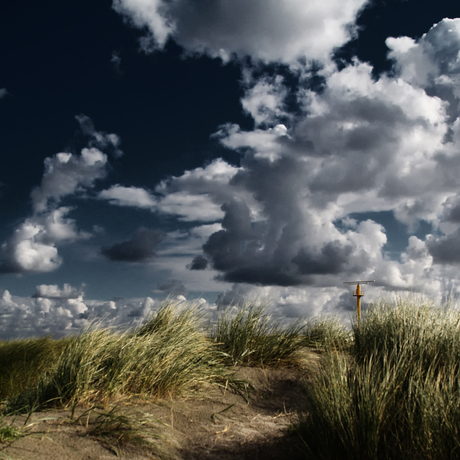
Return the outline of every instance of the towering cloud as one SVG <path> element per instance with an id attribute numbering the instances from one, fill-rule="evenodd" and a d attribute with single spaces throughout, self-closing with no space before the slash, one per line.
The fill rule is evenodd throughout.
<path id="1" fill-rule="evenodd" d="M 245 68 L 243 82 L 247 90 L 242 100 L 243 107 L 255 120 L 255 130 L 245 131 L 233 123 L 222 126 L 214 136 L 226 147 L 242 154 L 241 167 L 227 170 L 219 187 L 215 187 L 214 176 L 203 173 L 212 167 L 204 168 L 199 181 L 197 171 L 190 171 L 159 186 L 156 190 L 164 195 L 152 207 L 180 216 L 185 202 L 198 192 L 221 211 L 222 228 L 213 233 L 189 265 L 192 270 L 213 269 L 220 280 L 263 286 L 332 286 L 349 277 L 372 277 L 387 289 L 440 289 L 441 265 L 457 263 L 455 248 L 460 247 L 458 175 L 460 156 L 459 80 L 460 19 L 441 21 L 418 41 L 404 37 L 388 39 L 389 55 L 395 65 L 393 73 L 373 77 L 371 66 L 357 60 L 341 69 L 328 64 L 321 72 L 324 82 L 321 92 L 310 90 L 307 83 L 289 87 L 284 77 Z M 335 44 L 347 39 L 340 33 L 316 51 L 312 50 L 315 27 L 305 27 L 305 36 L 296 29 L 296 19 L 274 47 L 266 48 L 259 41 L 263 35 L 259 27 L 245 29 L 246 24 L 255 24 L 256 12 L 261 13 L 259 25 L 276 34 L 275 11 L 280 25 L 297 6 L 299 21 L 308 26 L 307 15 L 318 19 L 317 27 L 323 27 L 326 19 L 319 4 L 308 2 L 267 3 L 264 8 L 257 2 L 249 4 L 214 2 L 204 15 L 204 2 L 192 2 L 186 18 L 181 1 L 162 3 L 161 15 L 169 21 L 169 34 L 188 51 L 200 51 L 216 56 L 223 51 L 263 60 L 290 63 L 298 82 L 308 82 L 309 70 L 293 63 L 298 56 L 325 60 Z M 407 249 L 399 259 L 389 256 L 385 248 L 388 241 L 385 228 L 366 215 L 390 210 L 395 218 L 407 226 Z M 434 233 L 422 239 L 411 235 L 422 221 L 430 223 Z M 350 23 L 361 4 L 346 3 L 353 15 L 344 14 L 342 24 Z M 247 20 L 237 25 L 232 13 L 245 9 Z M 287 101 L 294 94 L 297 100 L 297 113 L 289 112 Z M 114 199 L 116 190 L 108 190 L 102 198 Z M 180 194 L 180 207 L 168 205 Z M 139 14 L 144 8 L 131 5 Z M 219 168 L 225 171 L 224 162 L 220 159 Z M 126 197 L 117 204 L 129 204 Z"/>
<path id="2" fill-rule="evenodd" d="M 389 57 L 394 60 L 400 77 L 412 85 L 422 88 L 448 102 L 449 113 L 455 118 L 458 114 L 458 105 L 460 98 L 460 63 L 458 57 L 460 45 L 460 23 L 458 19 L 450 19 L 446 18 L 437 24 L 427 33 L 422 36 L 420 40 L 414 40 L 408 37 L 388 38 L 386 43 L 390 50 Z"/>
<path id="3" fill-rule="evenodd" d="M 151 193 L 144 190 L 118 186 L 101 193 L 100 197 L 116 205 L 146 207 L 191 222 L 195 220 L 222 222 L 188 264 L 189 270 L 208 270 L 220 280 L 236 283 L 224 297 L 251 291 L 250 284 L 283 297 L 285 305 L 297 305 L 283 289 L 290 289 L 339 285 L 344 278 L 369 277 L 386 289 L 424 289 L 435 293 L 458 276 L 458 256 L 460 245 L 460 202 L 458 173 L 460 162 L 460 64 L 460 19 L 443 19 L 418 40 L 407 37 L 388 38 L 386 42 L 393 65 L 390 73 L 374 76 L 372 65 L 355 60 L 339 69 L 329 60 L 335 48 L 347 42 L 355 32 L 355 18 L 367 2 L 354 0 L 342 2 L 256 1 L 114 0 L 113 7 L 136 26 L 147 32 L 141 43 L 145 52 L 163 48 L 169 38 L 190 54 L 198 53 L 223 59 L 240 58 L 244 95 L 241 100 L 243 110 L 255 120 L 252 131 L 231 123 L 220 126 L 214 136 L 224 146 L 241 154 L 241 165 L 235 169 L 222 160 L 163 182 Z M 406 226 L 407 235 L 398 235 L 400 245 L 406 240 L 406 250 L 397 257 L 387 251 L 389 242 L 386 229 L 375 216 L 384 211 Z M 312 83 L 311 62 L 318 62 L 321 89 Z M 332 299 L 324 295 L 323 308 L 331 309 Z M 422 222 L 431 234 L 416 234 Z M 216 176 L 217 167 L 226 174 Z"/>

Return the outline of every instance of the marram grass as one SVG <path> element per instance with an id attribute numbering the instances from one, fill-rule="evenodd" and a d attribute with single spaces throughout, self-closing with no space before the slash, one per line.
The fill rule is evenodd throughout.
<path id="1" fill-rule="evenodd" d="M 295 359 L 295 353 L 304 346 L 303 332 L 305 327 L 300 320 L 293 322 L 289 325 L 283 326 L 280 321 L 273 321 L 266 311 L 266 307 L 262 304 L 247 303 L 242 305 L 228 308 L 221 316 L 212 335 L 226 361 L 231 364 L 262 365 L 273 366 L 279 364 L 285 364 Z"/>
<path id="2" fill-rule="evenodd" d="M 272 366 L 295 363 L 297 351 L 305 346 L 305 327 L 299 320 L 283 327 L 280 322 L 272 321 L 262 304 L 247 304 L 226 312 L 212 331 L 206 328 L 197 307 L 187 303 L 167 300 L 155 315 L 148 318 L 138 329 L 124 332 L 93 325 L 78 335 L 58 340 L 47 338 L 8 342 L 0 344 L 0 357 L 8 357 L 0 362 L 3 377 L 1 390 L 4 411 L 32 411 L 50 404 L 72 406 L 81 403 L 91 404 L 106 401 L 110 398 L 134 395 L 149 395 L 157 397 L 189 390 L 203 382 L 229 384 L 237 387 L 245 384 L 232 379 L 233 366 L 242 364 Z"/>
<path id="3" fill-rule="evenodd" d="M 23 339 L 4 342 L 0 340 L 0 400 L 20 392 L 26 388 L 32 386 L 37 382 L 41 375 L 53 366 L 65 347 L 69 339 L 62 339 L 56 340 L 49 337 L 44 337 L 36 339 Z"/>
<path id="4" fill-rule="evenodd" d="M 451 307 L 436 307 L 421 301 L 400 299 L 394 303 L 384 302 L 371 306 L 363 317 L 359 328 L 356 324 L 353 329 L 353 342 L 348 353 L 338 352 L 330 353 L 324 361 L 323 370 L 308 388 L 309 412 L 303 415 L 299 430 L 307 448 L 310 458 L 323 459 L 460 459 L 460 313 Z"/>
<path id="5" fill-rule="evenodd" d="M 326 351 L 335 351 L 340 350 L 344 351 L 349 349 L 353 342 L 353 338 L 352 333 L 349 328 L 345 327 L 338 319 L 331 317 L 324 317 L 308 321 L 303 332 L 304 338 L 304 345 L 314 349 Z"/>
<path id="6" fill-rule="evenodd" d="M 232 366 L 242 364 L 271 366 L 295 362 L 297 351 L 306 346 L 321 349 L 322 369 L 314 375 L 307 389 L 308 411 L 301 415 L 299 431 L 306 445 L 306 459 L 460 459 L 460 314 L 455 308 L 434 306 L 421 301 L 399 300 L 394 303 L 382 302 L 367 309 L 359 327 L 355 324 L 350 332 L 329 318 L 307 323 L 294 322 L 287 326 L 272 321 L 261 304 L 247 304 L 226 312 L 211 333 L 205 328 L 197 309 L 170 300 L 138 329 L 121 333 L 109 328 L 91 327 L 77 336 L 59 340 L 48 338 L 0 342 L 1 392 L 4 412 L 22 410 L 31 411 L 49 404 L 72 406 L 81 403 L 92 405 L 111 398 L 142 394 L 156 397 L 190 390 L 202 382 L 224 382 L 231 378 Z"/>
<path id="7" fill-rule="evenodd" d="M 203 330 L 201 319 L 194 306 L 184 309 L 175 301 L 167 301 L 156 315 L 150 318 L 138 330 L 118 333 L 108 328 L 90 328 L 68 341 L 55 365 L 48 368 L 32 386 L 17 394 L 7 400 L 7 410 L 28 410 L 52 403 L 66 405 L 105 400 L 110 397 L 137 394 L 160 396 L 189 389 L 201 382 L 223 382 L 229 375 L 228 369 L 219 362 L 215 346 Z"/>

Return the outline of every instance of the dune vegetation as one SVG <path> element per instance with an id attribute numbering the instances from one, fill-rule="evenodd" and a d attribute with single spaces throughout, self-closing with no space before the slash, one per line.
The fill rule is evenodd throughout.
<path id="1" fill-rule="evenodd" d="M 460 453 L 460 312 L 450 306 L 435 306 L 427 302 L 409 298 L 375 304 L 368 308 L 360 325 L 353 326 L 351 343 L 346 352 L 331 350 L 322 361 L 322 369 L 308 388 L 309 412 L 302 415 L 299 429 L 310 458 L 327 459 L 459 459 Z"/>
<path id="2" fill-rule="evenodd" d="M 236 368 L 242 366 L 293 366 L 299 365 L 305 350 L 314 350 L 320 358 L 320 368 L 303 367 L 309 378 L 304 391 L 308 409 L 299 414 L 299 423 L 292 429 L 301 437 L 307 459 L 413 459 L 460 459 L 460 312 L 451 306 L 435 306 L 426 301 L 407 298 L 389 302 L 382 301 L 368 307 L 359 324 L 354 323 L 351 329 L 330 318 L 311 321 L 294 321 L 287 325 L 271 319 L 264 305 L 253 303 L 227 309 L 213 326 L 207 326 L 197 307 L 169 300 L 137 329 L 122 332 L 94 325 L 75 336 L 62 339 L 42 338 L 0 342 L 0 396 L 2 413 L 30 412 L 51 406 L 64 407 L 88 406 L 139 395 L 155 398 L 186 393 L 207 382 L 240 391 L 246 383 L 233 378 Z"/>
<path id="3" fill-rule="evenodd" d="M 264 307 L 260 305 L 247 305 L 229 310 L 223 314 L 214 328 L 205 327 L 205 321 L 196 306 L 168 300 L 155 314 L 145 320 L 138 329 L 121 332 L 108 328 L 93 325 L 75 336 L 58 339 L 48 337 L 0 342 L 0 393 L 4 412 L 37 410 L 50 406 L 68 407 L 83 403 L 87 404 L 135 395 L 145 395 L 155 397 L 179 394 L 206 382 L 238 388 L 245 384 L 233 378 L 235 364 L 256 365 L 279 365 L 290 361 L 297 350 L 303 346 L 304 338 L 301 334 L 304 328 L 299 321 L 285 328 L 278 323 L 272 323 Z"/>

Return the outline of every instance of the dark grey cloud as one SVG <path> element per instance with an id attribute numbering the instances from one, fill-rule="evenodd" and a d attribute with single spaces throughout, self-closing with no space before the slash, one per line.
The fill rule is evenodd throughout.
<path id="1" fill-rule="evenodd" d="M 254 288 L 250 284 L 238 283 L 240 284 L 235 284 L 229 289 L 219 294 L 216 301 L 217 306 L 219 310 L 224 310 L 231 306 L 236 305 L 242 305 L 250 299 L 252 292 Z"/>
<path id="2" fill-rule="evenodd" d="M 155 256 L 157 247 L 165 238 L 165 233 L 155 230 L 151 230 L 144 228 L 139 228 L 132 237 L 131 239 L 101 249 L 101 254 L 112 261 L 123 262 L 147 262 Z"/>
<path id="3" fill-rule="evenodd" d="M 442 217 L 443 221 L 446 221 L 454 223 L 460 223 L 460 199 L 459 195 L 454 197 L 449 197 L 443 204 L 443 210 Z"/>
<path id="4" fill-rule="evenodd" d="M 460 204 L 457 204 L 457 205 L 451 208 L 450 208 L 449 212 L 445 217 L 445 219 L 451 221 L 451 222 L 460 223 Z"/>
<path id="5" fill-rule="evenodd" d="M 193 270 L 205 270 L 208 266 L 209 262 L 206 258 L 201 255 L 197 255 L 187 267 L 188 269 Z"/>
<path id="6" fill-rule="evenodd" d="M 288 221 L 284 220 L 284 225 L 272 247 L 266 243 L 272 239 L 273 228 L 267 227 L 267 222 L 258 226 L 252 222 L 249 209 L 241 199 L 236 199 L 221 208 L 226 212 L 222 224 L 223 229 L 212 234 L 203 246 L 203 251 L 214 269 L 219 271 L 218 279 L 235 283 L 244 283 L 267 286 L 271 285 L 286 286 L 308 285 L 313 283 L 312 275 L 338 274 L 343 272 L 354 273 L 361 271 L 370 263 L 369 258 L 363 250 L 358 250 L 353 244 L 343 244 L 336 240 L 324 244 L 319 252 L 311 248 L 302 247 L 293 255 L 293 251 L 301 236 L 303 220 L 298 221 L 294 214 Z M 280 219 L 288 209 L 280 209 L 278 214 Z"/>
<path id="7" fill-rule="evenodd" d="M 257 228 L 252 226 L 250 211 L 243 199 L 236 198 L 230 202 L 223 205 L 222 209 L 225 213 L 222 223 L 223 229 L 212 234 L 203 246 L 204 253 L 211 262 L 214 269 L 224 272 L 223 278 L 227 280 L 235 277 L 240 280 L 241 277 L 240 272 L 252 272 L 251 268 L 254 264 L 259 265 L 256 260 L 260 259 L 259 253 L 260 245 L 259 241 L 260 233 Z"/>
<path id="8" fill-rule="evenodd" d="M 298 275 L 289 273 L 282 268 L 271 265 L 258 265 L 257 263 L 253 263 L 241 268 L 237 266 L 230 268 L 217 276 L 218 280 L 236 283 L 244 283 L 262 286 L 293 286 L 313 284 L 313 280 L 306 279 L 302 280 Z"/>
<path id="9" fill-rule="evenodd" d="M 460 228 L 454 232 L 440 238 L 431 237 L 426 243 L 429 252 L 433 257 L 435 263 L 446 264 L 460 264 Z"/>
<path id="10" fill-rule="evenodd" d="M 158 284 L 157 288 L 162 292 L 167 294 L 170 295 L 175 295 L 173 296 L 181 295 L 185 296 L 188 292 L 186 288 L 181 281 L 177 280 L 171 280 L 166 282 Z"/>
<path id="11" fill-rule="evenodd" d="M 304 275 L 321 274 L 337 274 L 343 271 L 346 264 L 347 264 L 354 249 L 352 245 L 343 245 L 337 240 L 324 245 L 319 253 L 313 255 L 304 248 L 302 248 L 296 256 L 292 260 L 293 263 L 297 265 L 300 273 Z"/>
<path id="12" fill-rule="evenodd" d="M 341 313 L 345 312 L 349 313 L 351 318 L 351 314 L 356 312 L 357 306 L 356 298 L 352 295 L 355 288 L 353 285 L 349 292 L 346 292 L 340 295 L 338 301 L 333 305 L 331 313 L 334 312 Z M 365 312 L 367 305 L 364 301 L 367 298 L 365 297 L 362 302 L 362 311 Z M 365 286 L 362 292 L 366 293 L 367 286 Z"/>

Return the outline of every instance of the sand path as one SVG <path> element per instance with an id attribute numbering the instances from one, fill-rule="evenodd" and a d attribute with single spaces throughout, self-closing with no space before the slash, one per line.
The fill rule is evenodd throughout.
<path id="1" fill-rule="evenodd" d="M 90 410 L 78 407 L 71 421 L 69 409 L 33 413 L 24 429 L 25 436 L 10 443 L 0 443 L 0 458 L 31 460 L 51 460 L 110 459 L 118 457 L 133 459 L 223 460 L 249 459 L 253 460 L 296 459 L 305 458 L 301 441 L 290 433 L 289 428 L 297 419 L 297 409 L 306 404 L 303 397 L 305 385 L 308 379 L 304 370 L 287 368 L 275 369 L 241 368 L 235 376 L 251 383 L 253 390 L 238 393 L 213 385 L 204 386 L 186 398 L 175 398 L 152 401 L 136 399 L 119 403 L 115 406 Z M 15 418 L 14 425 L 20 427 L 24 422 L 25 416 Z M 5 418 L 3 425 L 12 421 Z M 126 430 L 128 424 L 132 429 Z"/>

